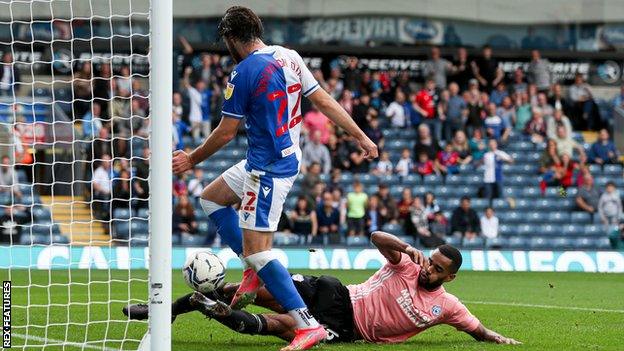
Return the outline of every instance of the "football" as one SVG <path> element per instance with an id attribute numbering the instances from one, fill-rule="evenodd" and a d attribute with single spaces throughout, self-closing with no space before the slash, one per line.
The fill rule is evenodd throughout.
<path id="1" fill-rule="evenodd" d="M 183 268 L 183 274 L 185 282 L 192 289 L 204 293 L 209 293 L 220 287 L 224 284 L 225 271 L 225 267 L 220 259 L 214 254 L 208 251 L 201 251 L 194 254 L 188 258 Z"/>

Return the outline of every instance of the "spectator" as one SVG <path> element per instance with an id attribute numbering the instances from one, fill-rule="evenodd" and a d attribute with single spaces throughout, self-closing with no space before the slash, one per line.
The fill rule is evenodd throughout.
<path id="1" fill-rule="evenodd" d="M 341 95 L 339 99 L 337 99 L 338 102 L 341 106 L 348 114 L 353 116 L 354 114 L 354 106 L 353 95 L 351 91 L 347 89 L 348 90 L 343 90 Z"/>
<path id="2" fill-rule="evenodd" d="M 133 188 L 134 193 L 136 198 L 141 201 L 137 201 L 137 207 L 148 207 L 149 191 L 149 184 L 148 180 L 149 174 L 149 165 L 150 149 L 146 147 L 143 150 L 141 157 L 137 157 L 133 162 L 134 167 L 133 172 L 135 176 L 132 178 Z"/>
<path id="3" fill-rule="evenodd" d="M 114 93 L 113 85 L 115 86 L 110 62 L 107 61 L 100 64 L 98 73 L 94 78 L 92 87 L 93 91 L 94 103 L 99 103 L 101 110 L 101 115 L 106 119 L 110 119 L 109 104 Z"/>
<path id="4" fill-rule="evenodd" d="M 210 120 L 209 109 L 207 117 L 204 114 L 205 106 L 209 106 L 211 97 L 211 93 L 203 80 L 199 79 L 198 78 L 192 86 L 190 82 L 190 76 L 192 72 L 192 67 L 187 67 L 184 72 L 184 76 L 182 82 L 183 86 L 189 97 L 190 104 L 189 115 L 190 126 L 192 135 L 195 142 L 199 142 L 202 129 L 204 124 L 210 124 Z M 208 126 L 207 131 L 209 132 L 210 128 Z M 206 137 L 209 135 L 204 135 L 202 136 Z"/>
<path id="5" fill-rule="evenodd" d="M 542 58 L 539 50 L 532 50 L 531 55 L 531 61 L 527 70 L 529 82 L 535 84 L 540 92 L 546 92 L 550 87 L 551 82 L 550 67 L 550 62 L 546 59 Z"/>
<path id="6" fill-rule="evenodd" d="M 366 173 L 369 171 L 370 161 L 364 152 L 354 140 L 352 136 L 348 135 L 344 135 L 344 141 L 345 145 L 348 151 L 349 169 L 352 173 Z"/>
<path id="7" fill-rule="evenodd" d="M 455 174 L 459 172 L 459 154 L 453 149 L 453 145 L 451 143 L 447 143 L 443 151 L 438 152 L 437 160 L 437 167 L 442 174 Z"/>
<path id="8" fill-rule="evenodd" d="M 4 52 L 2 56 L 2 68 L 0 71 L 0 96 L 17 96 L 19 93 L 19 84 L 21 81 L 20 70 L 14 67 L 14 61 L 10 50 Z"/>
<path id="9" fill-rule="evenodd" d="M 390 222 L 394 223 L 398 219 L 398 215 L 397 204 L 394 198 L 391 196 L 388 185 L 384 183 L 380 183 L 378 186 L 378 190 L 375 194 L 380 200 L 382 207 L 386 209 L 385 220 L 386 222 Z"/>
<path id="10" fill-rule="evenodd" d="M 368 196 L 364 193 L 362 184 L 358 181 L 356 181 L 353 187 L 353 191 L 347 194 L 347 214 L 348 236 L 360 236 L 364 234 L 366 209 L 368 201 Z"/>
<path id="11" fill-rule="evenodd" d="M 340 227 L 340 212 L 338 208 L 334 207 L 333 198 L 331 192 L 325 191 L 322 196 L 322 201 L 317 205 L 316 212 L 316 216 L 318 224 L 318 234 L 329 237 L 331 242 L 339 241 L 339 238 L 335 238 L 338 236 Z"/>
<path id="12" fill-rule="evenodd" d="M 433 235 L 429 228 L 429 222 L 424 208 L 421 200 L 419 197 L 415 197 L 411 209 L 411 216 L 410 216 L 412 224 L 415 228 L 417 237 L 422 244 L 426 247 L 437 247 L 445 242 L 438 237 Z"/>
<path id="13" fill-rule="evenodd" d="M 594 180 L 590 173 L 586 173 L 583 177 L 583 184 L 578 190 L 575 200 L 577 209 L 582 211 L 587 212 L 593 215 L 598 210 L 598 206 L 600 198 L 600 194 L 598 190 L 594 185 Z"/>
<path id="14" fill-rule="evenodd" d="M 180 119 L 181 120 L 188 125 L 190 124 L 190 120 L 189 119 L 188 114 L 185 113 L 183 103 L 182 95 L 178 92 L 174 92 L 172 98 L 172 107 L 173 113 L 175 113 Z"/>
<path id="15" fill-rule="evenodd" d="M 471 208 L 471 202 L 469 197 L 465 196 L 461 198 L 460 205 L 453 212 L 451 218 L 451 232 L 453 235 L 463 237 L 467 239 L 473 239 L 481 232 L 480 224 L 480 220 L 475 210 Z"/>
<path id="16" fill-rule="evenodd" d="M 314 187 L 319 183 L 321 183 L 320 175 L 321 173 L 321 168 L 320 164 L 316 162 L 312 162 L 308 168 L 307 171 L 302 180 L 301 187 L 301 193 L 308 195 L 312 194 Z M 313 201 L 313 199 L 309 199 L 309 201 Z"/>
<path id="17" fill-rule="evenodd" d="M 321 133 L 319 130 L 315 130 L 311 136 L 311 141 L 307 142 L 303 148 L 302 153 L 302 167 L 301 171 L 305 174 L 307 172 L 307 168 L 313 163 L 317 163 L 322 165 L 322 174 L 329 174 L 332 165 L 329 151 L 327 147 L 321 143 Z"/>
<path id="18" fill-rule="evenodd" d="M 549 173 L 554 165 L 560 162 L 559 156 L 557 152 L 557 142 L 552 139 L 547 140 L 547 145 L 539 159 L 539 173 L 544 174 Z"/>
<path id="19" fill-rule="evenodd" d="M 409 105 L 406 101 L 405 93 L 401 89 L 397 89 L 395 95 L 394 101 L 392 101 L 386 110 L 386 115 L 390 120 L 392 127 L 402 128 L 408 126 L 410 121 L 410 116 Z"/>
<path id="20" fill-rule="evenodd" d="M 513 126 L 513 123 L 516 119 L 516 112 L 515 107 L 512 102 L 511 96 L 507 96 L 503 98 L 500 108 L 499 106 L 497 109 L 496 114 L 501 117 L 506 125 L 510 127 Z"/>
<path id="21" fill-rule="evenodd" d="M 402 150 L 402 152 L 401 157 L 397 164 L 395 169 L 398 175 L 402 177 L 406 177 L 408 175 L 413 172 L 414 168 L 414 163 L 413 163 L 409 149 L 406 148 Z"/>
<path id="22" fill-rule="evenodd" d="M 358 59 L 355 57 L 350 57 L 347 61 L 347 66 L 344 70 L 343 74 L 344 80 L 344 87 L 352 91 L 355 91 L 359 89 L 361 82 L 361 72 L 358 66 Z"/>
<path id="23" fill-rule="evenodd" d="M 570 154 L 563 154 L 560 158 L 559 162 L 554 164 L 551 169 L 552 171 L 544 174 L 543 180 L 540 183 L 540 187 L 542 194 L 544 194 L 547 186 L 558 186 L 564 188 L 564 189 L 573 185 L 573 178 L 575 173 L 579 167 L 577 163 L 571 160 Z"/>
<path id="24" fill-rule="evenodd" d="M 548 103 L 556 110 L 561 110 L 565 116 L 569 114 L 569 105 L 567 99 L 563 96 L 562 89 L 561 85 L 558 83 L 554 83 L 551 90 L 551 95 L 549 96 Z"/>
<path id="25" fill-rule="evenodd" d="M 490 101 L 496 105 L 497 106 L 501 106 L 502 104 L 503 99 L 509 96 L 505 83 L 501 81 L 496 87 L 496 89 L 491 93 L 490 97 Z"/>
<path id="26" fill-rule="evenodd" d="M 527 123 L 531 120 L 532 116 L 532 107 L 529 101 L 529 95 L 525 92 L 516 94 L 516 108 L 514 125 L 514 129 L 519 132 L 522 132 L 525 128 Z"/>
<path id="27" fill-rule="evenodd" d="M 485 139 L 483 139 L 481 129 L 476 129 L 473 131 L 473 135 L 469 142 L 470 149 L 472 157 L 475 162 L 480 163 L 487 149 L 487 143 Z"/>
<path id="28" fill-rule="evenodd" d="M 462 165 L 466 165 L 470 163 L 472 159 L 469 143 L 465 133 L 462 129 L 455 132 L 455 133 L 453 138 L 451 142 L 453 150 L 457 153 L 458 157 L 458 163 Z"/>
<path id="29" fill-rule="evenodd" d="M 338 210 L 340 214 L 340 222 L 342 226 L 346 223 L 347 207 L 347 200 L 343 195 L 343 191 L 339 188 L 333 188 L 332 190 L 332 194 L 333 202 L 332 206 Z"/>
<path id="30" fill-rule="evenodd" d="M 436 86 L 434 80 L 428 78 L 423 88 L 418 92 L 412 105 L 415 110 L 421 115 L 422 120 L 430 129 L 437 140 L 441 140 L 441 121 L 437 118 L 435 109 L 436 101 Z"/>
<path id="31" fill-rule="evenodd" d="M 394 167 L 390 159 L 389 152 L 385 151 L 381 153 L 381 155 L 380 159 L 377 163 L 372 171 L 374 175 L 379 176 L 388 175 L 392 175 L 394 171 Z"/>
<path id="32" fill-rule="evenodd" d="M 567 132 L 567 131 L 563 125 L 557 126 L 556 132 L 557 134 L 555 138 L 553 138 L 557 144 L 557 151 L 559 156 L 562 157 L 562 155 L 566 154 L 571 157 L 572 157 L 574 150 L 576 150 L 582 163 L 584 163 L 586 158 L 585 152 L 582 146 L 573 139 Z"/>
<path id="33" fill-rule="evenodd" d="M 30 212 L 27 207 L 19 205 L 7 205 L 2 208 L 0 215 L 0 242 L 10 245 L 19 245 L 23 229 L 30 222 L 32 217 Z"/>
<path id="34" fill-rule="evenodd" d="M 371 102 L 370 95 L 363 93 L 359 98 L 353 109 L 353 119 L 358 126 L 362 129 L 366 128 L 368 124 L 368 118 L 371 113 L 375 114 L 376 110 L 371 107 Z"/>
<path id="35" fill-rule="evenodd" d="M 492 56 L 492 50 L 489 45 L 485 45 L 482 50 L 482 56 L 471 63 L 474 76 L 475 76 L 484 90 L 490 92 L 504 77 L 503 71 L 498 67 L 498 63 Z"/>
<path id="36" fill-rule="evenodd" d="M 561 125 L 565 128 L 567 135 L 572 135 L 573 129 L 572 131 L 572 126 L 568 117 L 564 115 L 562 110 L 554 110 L 553 113 L 552 118 L 548 118 L 546 129 L 548 138 L 552 139 L 556 138 L 557 134 L 557 127 Z"/>
<path id="37" fill-rule="evenodd" d="M 92 89 L 92 67 L 90 61 L 85 61 L 82 65 L 79 70 L 74 76 L 72 81 L 73 87 L 73 115 L 69 118 L 76 119 L 82 118 L 90 107 L 90 102 L 93 98 Z M 3 61 L 4 63 L 4 56 Z"/>
<path id="38" fill-rule="evenodd" d="M 425 176 L 433 174 L 436 170 L 436 168 L 433 161 L 429 159 L 428 154 L 424 152 L 421 152 L 418 156 L 418 162 L 416 162 L 415 166 L 417 173 L 421 175 L 421 176 Z"/>
<path id="39" fill-rule="evenodd" d="M 496 114 L 497 108 L 494 103 L 489 103 L 487 107 L 488 114 L 484 121 L 485 126 L 487 135 L 489 138 L 493 138 L 498 141 L 502 143 L 506 143 L 511 132 L 511 126 L 505 124 L 504 120 Z"/>
<path id="40" fill-rule="evenodd" d="M 397 209 L 398 219 L 403 225 L 405 233 L 409 235 L 413 235 L 415 231 L 410 218 L 411 214 L 411 207 L 414 199 L 411 188 L 407 187 L 404 187 L 401 193 L 401 198 L 397 205 Z"/>
<path id="41" fill-rule="evenodd" d="M 488 207 L 485 209 L 485 213 L 480 219 L 481 232 L 484 237 L 489 238 L 496 238 L 498 235 L 498 231 L 499 221 L 495 214 L 493 207 Z"/>
<path id="42" fill-rule="evenodd" d="M 205 184 L 203 170 L 197 166 L 193 171 L 195 176 L 189 181 L 187 189 L 189 194 L 193 199 L 195 204 L 199 204 L 199 200 L 203 191 L 207 184 Z"/>
<path id="43" fill-rule="evenodd" d="M 468 59 L 467 50 L 462 47 L 458 48 L 456 58 L 453 62 L 453 71 L 451 80 L 457 84 L 458 84 L 460 89 L 464 90 L 468 88 L 468 82 L 472 79 L 474 79 L 470 60 Z"/>
<path id="44" fill-rule="evenodd" d="M 377 117 L 371 118 L 369 122 L 368 127 L 364 129 L 365 134 L 377 145 L 379 150 L 383 150 L 385 145 L 385 139 L 382 132 L 381 128 L 379 126 L 379 121 Z"/>
<path id="45" fill-rule="evenodd" d="M 598 204 L 598 210 L 601 220 L 604 225 L 610 226 L 614 226 L 619 225 L 622 214 L 622 203 L 620 195 L 614 183 L 610 181 L 606 184 L 606 188 L 604 193 L 600 197 Z"/>
<path id="46" fill-rule="evenodd" d="M 444 123 L 444 136 L 446 141 L 451 140 L 451 137 L 458 131 L 464 129 L 464 121 L 467 116 L 468 111 L 466 102 L 459 93 L 459 86 L 456 82 L 449 83 L 449 97 L 446 112 L 446 119 Z"/>
<path id="47" fill-rule="evenodd" d="M 431 221 L 433 220 L 434 214 L 440 211 L 440 208 L 438 204 L 434 194 L 431 192 L 426 192 L 423 199 L 424 205 L 424 210 L 428 220 Z"/>
<path id="48" fill-rule="evenodd" d="M 377 230 L 381 230 L 381 229 L 385 223 L 385 218 L 384 214 L 387 210 L 383 208 L 379 198 L 375 195 L 372 195 L 369 199 L 365 217 L 367 234 Z"/>
<path id="49" fill-rule="evenodd" d="M 103 126 L 102 122 L 101 107 L 99 103 L 94 102 L 91 106 L 91 110 L 86 112 L 82 119 L 82 127 L 84 138 L 87 140 L 91 140 L 97 135 L 98 135 L 100 130 Z"/>
<path id="50" fill-rule="evenodd" d="M 447 75 L 452 72 L 453 68 L 452 64 L 448 61 L 440 56 L 440 49 L 435 46 L 431 48 L 430 59 L 425 62 L 423 68 L 423 76 L 430 78 L 434 80 L 436 86 L 441 88 L 446 87 L 447 83 Z"/>
<path id="51" fill-rule="evenodd" d="M 187 178 L 186 174 L 180 174 L 175 176 L 175 180 L 173 182 L 173 196 L 176 197 L 184 196 L 188 195 L 188 189 L 186 180 Z"/>
<path id="52" fill-rule="evenodd" d="M 484 106 L 480 98 L 480 94 L 477 89 L 477 91 L 468 91 L 464 93 L 464 98 L 467 102 L 467 110 L 468 110 L 465 124 L 466 130 L 470 135 L 474 129 L 479 129 L 483 127 L 483 118 Z M 478 82 L 474 79 L 470 81 L 469 86 L 478 86 Z"/>
<path id="53" fill-rule="evenodd" d="M 290 211 L 289 218 L 292 223 L 292 231 L 299 236 L 301 243 L 310 243 L 317 234 L 318 225 L 316 213 L 310 206 L 305 196 L 301 195 L 298 198 L 294 209 Z"/>
<path id="54" fill-rule="evenodd" d="M 118 208 L 130 209 L 131 191 L 131 185 L 130 172 L 126 169 L 122 169 L 118 178 L 115 179 L 113 183 L 112 202 L 112 207 L 113 211 Z"/>
<path id="55" fill-rule="evenodd" d="M 129 66 L 123 65 L 120 70 L 119 75 L 115 77 L 114 82 L 116 89 L 118 93 L 124 92 L 124 94 L 131 95 L 131 85 L 132 79 Z"/>
<path id="56" fill-rule="evenodd" d="M 188 237 L 194 235 L 198 233 L 198 224 L 195 218 L 194 208 L 186 195 L 183 195 L 178 198 L 178 202 L 175 207 L 173 213 L 173 232 L 179 234 L 183 237 Z"/>
<path id="57" fill-rule="evenodd" d="M 22 196 L 22 195 L 17 184 L 16 185 L 17 177 L 15 170 L 14 165 L 12 165 L 9 156 L 4 155 L 2 158 L 2 162 L 0 165 L 0 192 L 6 192 L 10 195 L 11 193 L 18 198 Z"/>
<path id="58" fill-rule="evenodd" d="M 619 163 L 619 153 L 614 143 L 610 140 L 610 136 L 607 130 L 603 128 L 600 131 L 598 139 L 591 147 L 589 151 L 589 156 L 590 162 L 602 165 L 603 164 L 612 164 Z"/>
<path id="59" fill-rule="evenodd" d="M 111 159 L 109 155 L 103 155 L 101 160 L 99 161 L 99 165 L 93 173 L 92 185 L 92 189 L 94 208 L 94 213 L 97 219 L 104 220 L 109 220 L 109 213 L 111 194 Z"/>
<path id="60" fill-rule="evenodd" d="M 528 93 L 528 86 L 524 78 L 524 72 L 521 67 L 519 67 L 514 71 L 513 78 L 513 82 L 511 86 L 511 88 L 514 94 L 517 95 L 525 93 Z"/>
<path id="61" fill-rule="evenodd" d="M 570 101 L 574 104 L 574 108 L 572 116 L 572 120 L 575 130 L 584 130 L 588 128 L 595 131 L 598 123 L 594 115 L 594 104 L 593 95 L 589 86 L 585 81 L 583 75 L 578 72 L 575 76 L 574 84 L 568 88 L 569 97 Z"/>
<path id="62" fill-rule="evenodd" d="M 526 125 L 525 128 L 524 133 L 530 137 L 531 142 L 535 143 L 535 144 L 543 142 L 546 136 L 546 124 L 542 115 L 541 109 L 535 107 L 532 118 Z"/>
<path id="63" fill-rule="evenodd" d="M 447 219 L 441 211 L 436 211 L 433 216 L 433 220 L 430 223 L 429 228 L 433 236 L 437 237 L 441 243 L 445 243 L 445 238 L 448 234 L 449 230 L 449 224 Z M 437 246 L 441 244 L 435 245 Z"/>
<path id="64" fill-rule="evenodd" d="M 542 113 L 545 118 L 550 119 L 553 115 L 555 110 L 554 109 L 548 102 L 546 94 L 543 92 L 539 92 L 537 95 L 537 103 L 535 107 L 540 108 Z"/>
<path id="65" fill-rule="evenodd" d="M 321 131 L 321 137 L 320 139 L 322 144 L 327 144 L 331 133 L 331 125 L 329 119 L 323 114 L 313 105 L 312 105 L 311 109 L 304 116 L 304 127 L 308 135 L 312 135 L 316 131 Z"/>
<path id="66" fill-rule="evenodd" d="M 429 159 L 435 159 L 440 148 L 438 141 L 431 136 L 430 129 L 427 125 L 423 123 L 418 126 L 418 132 L 417 141 L 414 146 L 413 155 L 414 157 L 418 157 L 422 152 L 426 153 Z"/>
<path id="67" fill-rule="evenodd" d="M 496 198 L 502 195 L 503 176 L 502 167 L 503 162 L 513 163 L 513 160 L 510 155 L 503 151 L 498 149 L 498 144 L 496 140 L 490 139 L 488 143 L 489 151 L 485 153 L 483 158 L 484 162 L 484 194 L 490 201 L 494 198 Z"/>

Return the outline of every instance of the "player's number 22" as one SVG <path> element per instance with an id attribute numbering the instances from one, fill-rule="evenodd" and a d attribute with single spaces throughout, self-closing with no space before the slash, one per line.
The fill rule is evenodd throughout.
<path id="1" fill-rule="evenodd" d="M 286 92 L 280 90 L 269 93 L 268 98 L 269 101 L 275 101 L 279 99 L 280 104 L 279 104 L 277 116 L 277 123 L 278 127 L 276 131 L 276 136 L 279 137 L 284 134 L 287 130 L 292 128 L 302 121 L 302 116 L 300 115 L 294 116 L 298 111 L 301 99 L 301 84 L 297 83 L 287 87 L 288 94 L 293 94 L 298 92 L 297 99 L 290 115 L 294 117 L 288 121 L 288 120 L 283 123 L 284 116 L 288 103 Z"/>

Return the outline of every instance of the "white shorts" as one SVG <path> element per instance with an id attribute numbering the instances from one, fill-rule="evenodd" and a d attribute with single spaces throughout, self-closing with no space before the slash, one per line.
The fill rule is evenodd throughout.
<path id="1" fill-rule="evenodd" d="M 261 231 L 272 232 L 276 231 L 286 198 L 297 176 L 285 178 L 275 178 L 264 175 L 264 172 L 252 170 L 250 173 L 245 168 L 246 160 L 242 160 L 224 172 L 222 176 L 227 185 L 234 191 L 241 200 L 241 206 L 239 212 L 239 223 L 241 228 L 257 231 Z"/>

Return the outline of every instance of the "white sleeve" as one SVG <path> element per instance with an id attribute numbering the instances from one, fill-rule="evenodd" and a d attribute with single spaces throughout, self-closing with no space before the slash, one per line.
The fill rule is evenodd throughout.
<path id="1" fill-rule="evenodd" d="M 315 91 L 320 87 L 319 83 L 317 82 L 312 73 L 308 68 L 299 54 L 295 51 L 291 50 L 292 53 L 301 70 L 300 78 L 302 87 L 302 92 L 303 96 L 307 97 Z"/>

